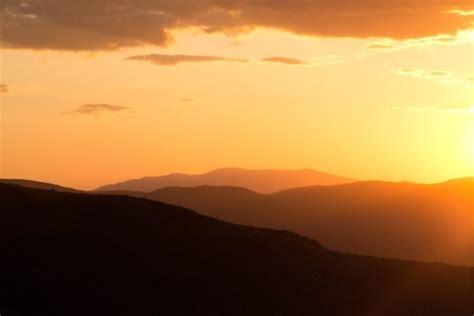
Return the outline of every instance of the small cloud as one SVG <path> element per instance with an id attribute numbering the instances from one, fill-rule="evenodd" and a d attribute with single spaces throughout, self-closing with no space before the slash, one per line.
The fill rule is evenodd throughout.
<path id="1" fill-rule="evenodd" d="M 7 94 L 9 92 L 9 88 L 8 85 L 4 84 L 0 84 L 0 94 Z"/>
<path id="2" fill-rule="evenodd" d="M 417 70 L 415 69 L 406 68 L 398 70 L 395 72 L 398 74 L 411 74 L 416 72 Z"/>
<path id="3" fill-rule="evenodd" d="M 374 44 L 369 44 L 366 48 L 369 50 L 391 50 L 395 47 L 394 46 L 390 44 L 376 43 L 372 43 Z"/>
<path id="4" fill-rule="evenodd" d="M 448 13 L 455 14 L 462 16 L 473 16 L 474 14 L 474 10 L 466 10 L 454 9 L 456 10 L 452 10 L 448 11 Z"/>
<path id="5" fill-rule="evenodd" d="M 428 47 L 438 45 L 450 45 L 470 43 L 474 42 L 474 38 L 472 29 L 459 31 L 453 34 L 443 34 L 432 36 L 422 37 L 413 39 L 397 40 L 389 38 L 376 38 L 369 40 L 363 51 L 370 52 L 388 52 L 402 50 L 417 47 L 421 48 L 424 47 Z"/>
<path id="6" fill-rule="evenodd" d="M 153 63 L 153 64 L 169 66 L 176 65 L 183 63 L 193 63 L 216 62 L 222 61 L 233 62 L 248 62 L 248 60 L 243 59 L 229 58 L 216 56 L 196 55 L 176 55 L 154 54 L 144 55 L 131 56 L 125 59 L 127 60 L 144 61 Z"/>
<path id="7" fill-rule="evenodd" d="M 77 106 L 74 110 L 68 112 L 64 112 L 64 114 L 79 114 L 90 115 L 99 116 L 104 113 L 107 112 L 117 112 L 126 110 L 131 108 L 125 106 L 121 106 L 106 104 L 85 104 Z"/>
<path id="8" fill-rule="evenodd" d="M 474 85 L 474 77 L 468 77 L 464 78 L 460 78 L 460 81 L 468 85 Z"/>
<path id="9" fill-rule="evenodd" d="M 412 77 L 429 80 L 439 83 L 446 84 L 459 84 L 467 86 L 472 86 L 474 83 L 474 77 L 459 77 L 455 76 L 452 72 L 444 71 L 425 71 L 421 69 L 402 69 L 394 72 L 400 75 L 410 76 Z"/>
<path id="10" fill-rule="evenodd" d="M 435 79 L 444 78 L 452 76 L 452 73 L 445 71 L 425 71 L 421 69 L 414 69 L 406 68 L 408 69 L 403 69 L 396 71 L 397 74 L 414 77 L 418 78 L 431 79 Z"/>
<path id="11" fill-rule="evenodd" d="M 179 101 L 182 103 L 188 103 L 195 102 L 196 100 L 195 98 L 187 97 L 188 98 L 183 98 Z"/>
<path id="12" fill-rule="evenodd" d="M 442 83 L 449 84 L 458 84 L 470 87 L 474 86 L 474 77 L 466 77 L 462 78 L 456 77 L 454 78 L 449 78 L 446 80 L 439 81 Z"/>
<path id="13" fill-rule="evenodd" d="M 430 72 L 426 75 L 430 78 L 447 77 L 451 76 L 452 74 L 450 72 L 442 71 L 433 71 L 431 72 Z"/>
<path id="14" fill-rule="evenodd" d="M 299 66 L 297 65 L 306 66 L 318 66 L 323 65 L 338 64 L 344 61 L 338 56 L 332 55 L 327 56 L 323 56 L 314 58 L 307 60 L 302 60 L 293 58 L 283 57 L 268 57 L 261 60 L 267 62 Z"/>
<path id="15" fill-rule="evenodd" d="M 293 58 L 281 57 L 265 57 L 267 58 L 263 58 L 262 61 L 267 62 L 274 63 L 278 63 L 290 65 L 306 65 L 306 62 L 303 61 L 298 59 Z"/>

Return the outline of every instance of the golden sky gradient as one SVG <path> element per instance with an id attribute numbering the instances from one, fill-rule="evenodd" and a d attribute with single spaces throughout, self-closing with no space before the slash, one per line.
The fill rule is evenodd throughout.
<path id="1" fill-rule="evenodd" d="M 89 1 L 88 6 L 71 1 L 15 1 L 0 6 L 2 29 L 0 61 L 1 135 L 1 177 L 37 179 L 80 188 L 91 188 L 125 179 L 174 172 L 197 173 L 220 167 L 315 169 L 359 179 L 405 180 L 433 182 L 474 174 L 474 92 L 473 45 L 474 41 L 472 1 L 412 1 L 408 8 L 402 0 L 365 1 L 363 7 L 354 1 L 184 1 L 179 5 L 172 1 L 132 0 Z"/>

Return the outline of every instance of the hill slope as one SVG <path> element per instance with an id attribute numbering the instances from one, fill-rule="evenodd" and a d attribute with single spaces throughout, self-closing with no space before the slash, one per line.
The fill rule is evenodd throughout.
<path id="1" fill-rule="evenodd" d="M 31 180 L 19 179 L 0 179 L 0 183 L 10 184 L 25 187 L 38 189 L 49 190 L 53 190 L 61 192 L 79 193 L 81 191 L 74 189 L 66 187 L 61 186 L 54 184 L 43 182 Z"/>
<path id="2" fill-rule="evenodd" d="M 333 186 L 321 186 L 293 189 L 268 195 L 263 195 L 237 188 L 220 187 L 172 188 L 160 189 L 146 195 L 147 198 L 172 204 L 191 208 L 203 214 L 236 223 L 256 226 L 290 230 L 317 240 L 330 249 L 368 255 L 427 261 L 437 261 L 457 264 L 474 265 L 474 184 L 473 179 L 462 179 L 434 185 L 425 185 L 401 183 L 369 182 L 362 182 Z"/>
<path id="3" fill-rule="evenodd" d="M 148 192 L 165 187 L 191 187 L 203 185 L 224 186 L 235 186 L 247 188 L 254 191 L 264 193 L 270 193 L 290 188 L 313 185 L 332 185 L 344 183 L 354 182 L 354 180 L 308 169 L 300 170 L 251 170 L 235 168 L 225 168 L 212 171 L 207 173 L 198 175 L 178 174 L 172 174 L 164 176 L 154 177 L 147 177 L 104 186 L 97 189 L 94 191 L 135 191 Z"/>
<path id="4" fill-rule="evenodd" d="M 328 251 L 315 242 L 288 232 L 260 229 L 230 224 L 202 216 L 188 210 L 147 200 L 128 197 L 74 194 L 24 188 L 0 183 L 0 200 L 2 204 L 0 215 L 0 312 L 7 315 L 269 315 L 470 315 L 474 307 L 474 292 L 472 286 L 473 269 L 445 265 L 398 261 L 341 254 Z"/>

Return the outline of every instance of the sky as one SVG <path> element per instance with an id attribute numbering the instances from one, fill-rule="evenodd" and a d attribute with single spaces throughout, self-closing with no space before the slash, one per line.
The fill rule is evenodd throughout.
<path id="1" fill-rule="evenodd" d="M 0 68 L 1 154 L 0 177 L 35 179 L 89 190 L 105 183 L 175 172 L 198 173 L 221 167 L 239 167 L 255 169 L 294 169 L 309 168 L 362 180 L 374 179 L 393 181 L 407 180 L 428 183 L 474 175 L 474 6 L 471 0 L 410 1 L 404 0 L 368 1 L 342 0 L 192 0 L 173 1 L 169 0 L 5 0 L 0 3 Z"/>

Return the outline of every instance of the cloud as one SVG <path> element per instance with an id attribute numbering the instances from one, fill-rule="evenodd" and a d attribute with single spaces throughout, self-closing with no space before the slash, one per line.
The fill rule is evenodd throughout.
<path id="1" fill-rule="evenodd" d="M 213 56 L 187 55 L 175 55 L 153 54 L 149 55 L 145 55 L 131 56 L 125 59 L 127 60 L 146 61 L 159 65 L 163 65 L 167 66 L 176 65 L 183 63 L 192 63 L 215 62 L 221 61 L 234 62 L 248 62 L 244 59 L 237 59 L 221 57 Z"/>
<path id="2" fill-rule="evenodd" d="M 344 61 L 338 56 L 331 55 L 327 56 L 324 56 L 313 58 L 309 60 L 302 60 L 294 58 L 282 57 L 267 57 L 262 59 L 263 62 L 276 63 L 297 66 L 316 66 L 342 63 Z"/>
<path id="3" fill-rule="evenodd" d="M 306 65 L 306 62 L 303 61 L 298 59 L 293 58 L 281 57 L 266 57 L 261 60 L 265 62 L 278 63 L 290 65 Z"/>
<path id="4" fill-rule="evenodd" d="M 183 98 L 179 101 L 182 103 L 191 103 L 196 101 L 196 99 L 191 97 L 185 97 L 187 98 Z"/>
<path id="5" fill-rule="evenodd" d="M 5 0 L 0 3 L 0 19 L 2 23 L 1 46 L 15 48 L 69 50 L 108 50 L 123 47 L 150 45 L 164 46 L 172 41 L 172 31 L 190 27 L 198 28 L 205 32 L 235 33 L 262 27 L 283 30 L 299 34 L 314 36 L 405 39 L 432 36 L 439 34 L 453 34 L 457 31 L 470 28 L 472 20 L 471 12 L 474 8 L 473 0 L 440 0 L 436 1 L 380 0 L 218 0 L 92 0 L 85 1 L 71 0 Z"/>
<path id="6" fill-rule="evenodd" d="M 106 104 L 85 104 L 77 106 L 74 110 L 68 112 L 64 112 L 64 114 L 79 114 L 90 115 L 99 116 L 104 113 L 107 112 L 117 112 L 126 110 L 131 108 L 125 106 L 121 106 Z"/>
<path id="7" fill-rule="evenodd" d="M 441 78 L 445 78 L 453 76 L 451 72 L 443 71 L 432 71 L 428 72 L 420 69 L 403 69 L 396 71 L 397 74 L 415 77 L 418 78 L 430 79 L 437 80 Z"/>
<path id="8" fill-rule="evenodd" d="M 459 14 L 457 15 L 466 16 L 473 16 L 474 14 L 474 10 L 464 10 L 454 9 L 456 10 L 451 10 L 447 13 Z"/>
<path id="9" fill-rule="evenodd" d="M 413 39 L 397 40 L 386 38 L 370 39 L 364 50 L 370 52 L 386 52 L 395 51 L 412 48 L 413 47 L 426 47 L 438 45 L 452 45 L 468 43 L 474 43 L 474 30 L 473 28 L 457 32 L 454 34 L 443 34 Z"/>
<path id="10" fill-rule="evenodd" d="M 395 47 L 391 44 L 378 43 L 375 43 L 367 45 L 367 49 L 370 50 L 391 50 Z"/>
<path id="11" fill-rule="evenodd" d="M 455 76 L 452 72 L 444 71 L 426 71 L 419 69 L 402 69 L 394 72 L 400 75 L 408 76 L 423 79 L 430 80 L 438 83 L 449 84 L 459 84 L 467 86 L 472 86 L 474 83 L 474 77 L 461 77 Z"/>
<path id="12" fill-rule="evenodd" d="M 474 85 L 474 77 L 466 77 L 462 78 L 458 78 L 458 82 L 461 83 L 462 83 L 466 85 Z"/>
<path id="13" fill-rule="evenodd" d="M 8 85 L 4 84 L 0 84 L 0 94 L 5 94 L 9 92 L 9 88 Z"/>
<path id="14" fill-rule="evenodd" d="M 396 110 L 410 112 L 439 112 L 453 114 L 470 115 L 474 115 L 474 105 L 472 106 L 442 106 L 420 107 L 411 106 L 407 107 L 395 107 L 392 109 Z"/>

